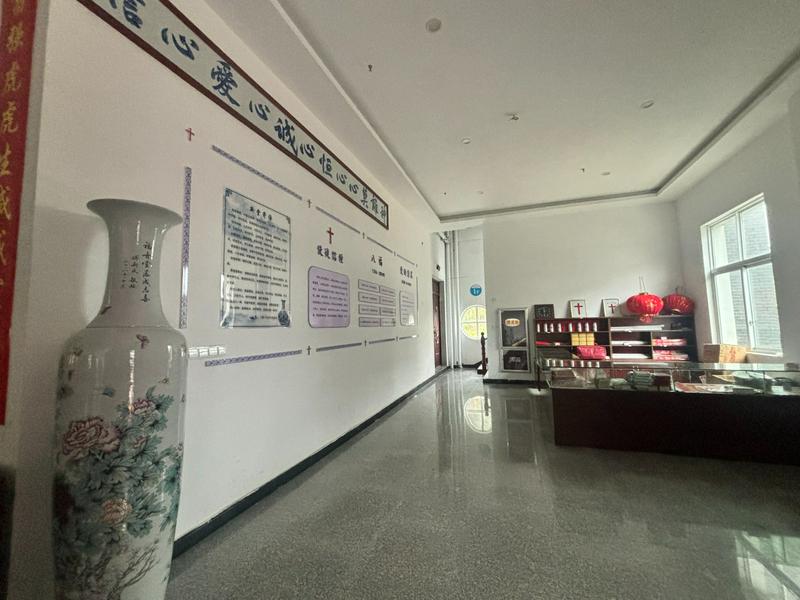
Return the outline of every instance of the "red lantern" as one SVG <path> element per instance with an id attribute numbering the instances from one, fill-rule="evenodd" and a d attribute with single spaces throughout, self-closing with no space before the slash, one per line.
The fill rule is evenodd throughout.
<path id="1" fill-rule="evenodd" d="M 631 297 L 627 300 L 626 305 L 629 311 L 640 316 L 640 321 L 644 323 L 652 323 L 653 317 L 659 314 L 665 304 L 660 297 L 646 292 L 642 292 Z"/>
<path id="2" fill-rule="evenodd" d="M 681 314 L 685 315 L 692 314 L 694 310 L 694 303 L 692 299 L 677 292 L 667 296 L 663 299 L 665 307 L 673 314 Z"/>

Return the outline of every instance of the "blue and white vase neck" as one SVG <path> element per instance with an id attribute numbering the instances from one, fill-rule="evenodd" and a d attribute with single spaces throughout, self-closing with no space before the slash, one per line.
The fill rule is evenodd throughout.
<path id="1" fill-rule="evenodd" d="M 88 203 L 88 208 L 103 218 L 108 228 L 109 240 L 109 264 L 106 288 L 101 308 L 95 319 L 89 324 L 88 328 L 113 327 L 170 327 L 163 313 L 160 297 L 160 252 L 164 233 L 171 227 L 180 223 L 182 218 L 172 211 L 145 203 L 118 199 L 98 199 Z"/>

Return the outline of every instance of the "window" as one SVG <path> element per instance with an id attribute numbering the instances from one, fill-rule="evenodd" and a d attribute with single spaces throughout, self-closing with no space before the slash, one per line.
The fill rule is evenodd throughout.
<path id="1" fill-rule="evenodd" d="M 464 335 L 470 339 L 479 341 L 481 332 L 486 333 L 486 310 L 484 306 L 480 305 L 472 305 L 462 311 L 461 318 L 461 328 Z"/>
<path id="2" fill-rule="evenodd" d="M 748 346 L 756 351 L 782 352 L 778 311 L 773 272 L 767 210 L 763 195 L 759 195 L 730 212 L 703 226 L 704 241 L 708 271 L 709 294 L 714 315 L 718 342 Z"/>

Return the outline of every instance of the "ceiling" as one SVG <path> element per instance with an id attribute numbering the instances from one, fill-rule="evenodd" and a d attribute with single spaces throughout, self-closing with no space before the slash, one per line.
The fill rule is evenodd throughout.
<path id="1" fill-rule="evenodd" d="M 209 5 L 350 149 L 363 160 L 393 199 L 403 202 L 413 213 L 446 221 L 570 202 L 657 195 L 779 84 L 800 88 L 800 77 L 794 77 L 800 60 L 800 3 L 795 0 L 558 0 L 271 0 L 209 0 Z M 760 115 L 765 128 L 786 107 Z M 427 32 L 426 20 L 441 19 L 441 31 Z M 655 101 L 651 109 L 640 108 L 647 99 Z"/>

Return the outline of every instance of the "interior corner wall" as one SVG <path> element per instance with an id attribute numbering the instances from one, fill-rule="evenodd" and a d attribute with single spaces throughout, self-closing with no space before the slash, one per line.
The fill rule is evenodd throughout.
<path id="1" fill-rule="evenodd" d="M 30 259 L 17 266 L 30 277 L 24 347 L 20 349 L 25 367 L 19 399 L 24 399 L 18 459 L 18 480 L 14 519 L 10 597 L 19 600 L 51 598 L 50 492 L 56 374 L 61 345 L 96 314 L 104 291 L 108 242 L 103 222 L 85 209 L 87 200 L 99 197 L 131 198 L 159 204 L 180 213 L 184 205 L 184 168 L 192 168 L 187 341 L 190 346 L 224 346 L 229 358 L 392 337 L 391 342 L 336 351 L 212 367 L 199 360 L 190 360 L 185 428 L 185 455 L 177 536 L 185 534 L 354 428 L 433 374 L 430 237 L 396 199 L 386 197 L 392 214 L 389 232 L 225 112 L 74 0 L 50 1 Z M 223 194 L 227 186 L 290 217 L 292 223 L 291 328 L 219 328 L 219 286 L 223 248 Z M 371 186 L 380 191 L 380 184 L 201 0 L 181 0 L 176 5 Z M 367 235 L 412 261 L 417 289 L 417 323 L 414 327 L 359 328 L 354 288 L 357 275 L 370 272 L 372 255 L 384 256 L 385 285 L 400 289 L 400 260 L 370 241 Z M 317 258 L 316 245 L 330 241 L 325 232 L 330 225 L 337 232 L 332 245 L 343 244 L 351 283 L 351 326 L 343 329 L 310 329 L 307 319 L 307 268 L 326 265 Z M 167 234 L 162 260 L 162 300 L 167 317 L 176 327 L 180 298 L 181 232 L 177 227 Z M 356 235 L 254 173 L 211 150 L 214 144 L 365 233 Z M 186 127 L 197 133 L 189 142 Z"/>
<path id="2" fill-rule="evenodd" d="M 556 317 L 567 317 L 569 299 L 585 299 L 590 315 L 601 315 L 602 298 L 615 297 L 623 301 L 639 290 L 638 278 L 643 275 L 649 292 L 665 296 L 682 283 L 675 205 L 671 203 L 639 203 L 574 208 L 489 220 L 483 226 L 488 329 L 487 350 L 489 362 L 488 379 L 532 379 L 531 373 L 506 373 L 499 369 L 500 353 L 498 333 L 498 309 L 530 307 L 534 304 L 554 304 Z"/>
<path id="3" fill-rule="evenodd" d="M 788 115 L 775 123 L 749 144 L 704 178 L 677 201 L 683 268 L 687 293 L 697 301 L 696 316 L 699 345 L 713 340 L 700 229 L 704 224 L 763 192 L 767 206 L 771 239 L 775 282 L 784 355 L 787 360 L 800 360 L 800 309 L 796 300 L 800 295 L 800 238 L 797 233 L 800 222 L 800 187 L 798 181 L 798 165 L 792 140 L 792 129 Z"/>
<path id="4" fill-rule="evenodd" d="M 446 245 L 438 233 L 430 234 L 431 267 L 432 279 L 442 282 L 446 282 Z"/>
<path id="5" fill-rule="evenodd" d="M 474 227 L 457 231 L 457 248 L 458 271 L 456 282 L 460 312 L 464 311 L 467 307 L 476 305 L 485 307 L 486 289 L 484 277 L 484 261 L 483 232 L 481 227 Z M 454 314 L 458 324 L 458 337 L 461 348 L 461 365 L 473 365 L 481 361 L 481 351 L 480 340 L 467 337 L 460 326 L 461 314 Z M 470 290 L 476 283 L 481 289 L 478 296 L 473 295 Z"/>

